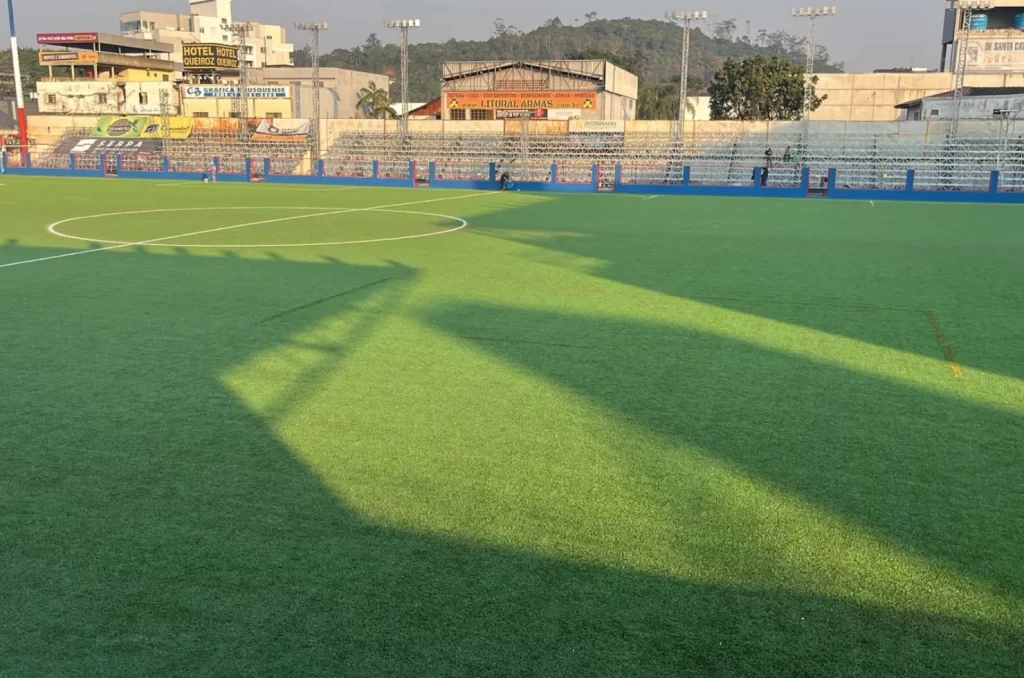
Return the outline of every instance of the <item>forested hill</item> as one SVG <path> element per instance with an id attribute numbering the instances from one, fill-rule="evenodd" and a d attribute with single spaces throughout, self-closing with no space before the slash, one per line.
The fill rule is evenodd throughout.
<path id="1" fill-rule="evenodd" d="M 457 41 L 415 44 L 410 47 L 410 100 L 427 101 L 439 93 L 440 63 L 447 60 L 498 60 L 513 59 L 608 58 L 640 76 L 642 85 L 652 87 L 678 80 L 682 45 L 682 28 L 665 21 L 629 19 L 602 20 L 591 17 L 584 23 L 569 26 L 556 17 L 527 33 L 496 19 L 492 38 L 485 41 Z M 726 58 L 762 54 L 783 56 L 802 66 L 805 60 L 805 38 L 779 31 L 772 33 L 760 31 L 749 39 L 738 34 L 736 20 L 716 23 L 711 36 L 698 29 L 694 30 L 691 45 L 691 72 L 695 93 L 699 93 Z M 362 46 L 351 49 L 339 49 L 320 57 L 322 65 L 393 74 L 401 60 L 398 45 L 384 45 L 377 34 L 371 34 Z M 827 49 L 819 45 L 816 72 L 842 71 L 842 64 L 832 62 Z M 309 64 L 309 55 L 305 52 L 296 54 L 296 64 Z"/>

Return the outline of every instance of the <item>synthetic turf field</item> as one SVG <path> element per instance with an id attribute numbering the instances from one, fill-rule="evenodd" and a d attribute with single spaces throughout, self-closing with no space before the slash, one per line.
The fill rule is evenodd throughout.
<path id="1" fill-rule="evenodd" d="M 0 190 L 0 676 L 134 675 L 143 676 L 1024 676 L 1024 210 L 1018 207 L 765 200 L 543 195 L 20 178 L 7 176 Z M 445 235 L 353 245 L 280 246 L 422 235 L 461 226 Z M 188 209 L 72 220 L 47 233 L 46 225 L 75 217 L 155 209 Z"/>

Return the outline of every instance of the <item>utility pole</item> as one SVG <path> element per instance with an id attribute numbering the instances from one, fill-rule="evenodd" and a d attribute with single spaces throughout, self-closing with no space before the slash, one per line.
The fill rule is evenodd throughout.
<path id="1" fill-rule="evenodd" d="M 681 23 L 683 27 L 683 40 L 678 118 L 678 139 L 682 140 L 685 135 L 686 106 L 688 95 L 688 82 L 689 60 L 692 21 L 706 21 L 708 17 L 708 11 L 701 11 L 677 12 L 666 13 L 666 19 L 675 23 Z"/>
<path id="2" fill-rule="evenodd" d="M 960 16 L 959 33 L 956 37 L 956 63 L 953 112 L 949 135 L 952 140 L 957 140 L 959 135 L 959 127 L 965 90 L 965 81 L 968 62 L 968 54 L 974 11 L 991 9 L 993 5 L 992 0 L 950 0 L 949 9 L 959 10 Z"/>
<path id="3" fill-rule="evenodd" d="M 401 55 L 401 96 L 403 109 L 400 124 L 400 136 L 403 140 L 408 134 L 408 120 L 409 110 L 408 87 L 409 83 L 408 70 L 408 45 L 409 29 L 420 27 L 422 22 L 418 19 L 409 19 L 407 20 L 390 20 L 385 22 L 386 27 L 400 29 L 402 34 Z"/>
<path id="4" fill-rule="evenodd" d="M 19 54 L 16 33 L 13 0 L 7 0 L 12 56 L 12 64 L 15 84 L 17 115 L 19 134 L 21 145 L 20 153 L 22 166 L 24 166 L 28 152 L 28 137 L 27 120 L 25 112 L 24 95 L 21 75 Z"/>
<path id="5" fill-rule="evenodd" d="M 313 111 L 309 141 L 311 148 L 311 160 L 310 175 L 317 175 L 322 150 L 320 140 L 321 114 L 321 93 L 322 83 L 320 75 L 320 32 L 328 29 L 328 22 L 299 22 L 294 25 L 299 30 L 311 32 L 312 84 L 313 92 L 312 97 Z"/>
<path id="6" fill-rule="evenodd" d="M 809 20 L 805 74 L 805 87 L 803 101 L 803 118 L 807 123 L 810 119 L 811 107 L 813 93 L 813 83 L 817 45 L 816 44 L 816 26 L 818 17 L 836 16 L 836 6 L 824 7 L 805 7 L 792 9 L 792 16 Z"/>

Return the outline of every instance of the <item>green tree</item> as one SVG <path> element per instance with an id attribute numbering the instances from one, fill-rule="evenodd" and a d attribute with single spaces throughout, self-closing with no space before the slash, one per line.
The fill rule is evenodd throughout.
<path id="1" fill-rule="evenodd" d="M 734 41 L 737 26 L 736 23 L 736 19 L 732 18 L 714 24 L 713 33 L 714 38 L 717 40 Z"/>
<path id="2" fill-rule="evenodd" d="M 805 78 L 804 69 L 778 56 L 767 57 L 758 55 L 742 59 L 730 58 L 715 75 L 712 84 L 708 89 L 711 97 L 711 115 L 713 120 L 798 120 L 801 116 L 805 91 Z M 825 98 L 816 96 L 813 88 L 818 79 L 814 76 L 810 84 L 810 110 L 816 110 Z"/>
<path id="3" fill-rule="evenodd" d="M 450 40 L 443 43 L 417 43 L 410 46 L 410 98 L 415 101 L 427 101 L 439 95 L 441 81 L 441 64 L 445 61 L 483 61 L 517 59 L 533 60 L 560 59 L 594 50 L 614 56 L 613 62 L 639 75 L 642 85 L 669 82 L 679 74 L 679 57 L 682 46 L 682 31 L 675 25 L 665 21 L 623 18 L 612 20 L 600 19 L 576 26 L 569 20 L 551 19 L 542 26 L 522 34 L 502 20 L 496 21 L 492 38 L 478 41 Z M 714 40 L 700 30 L 693 30 L 691 50 L 691 78 L 700 77 L 709 83 L 720 64 L 730 57 L 740 58 L 763 54 L 776 54 L 797 65 L 805 62 L 802 39 L 774 33 L 758 37 L 763 47 L 738 41 Z M 374 73 L 387 73 L 400 64 L 400 48 L 394 44 L 377 46 L 372 42 L 348 49 L 337 49 L 322 57 L 321 65 L 359 70 Z M 820 50 L 815 71 L 822 73 L 838 72 L 842 69 L 827 58 L 827 50 Z M 642 73 L 624 64 L 638 53 L 643 55 Z M 398 38 L 396 32 L 380 36 L 382 40 Z M 304 61 L 304 55 L 296 53 L 296 62 Z"/>
<path id="4" fill-rule="evenodd" d="M 678 118 L 680 90 L 679 78 L 677 76 L 674 80 L 670 81 L 642 85 L 639 90 L 637 108 L 637 118 L 643 120 L 673 120 Z M 687 99 L 686 108 L 689 115 L 696 115 L 696 110 L 691 98 L 694 92 L 699 92 L 703 87 L 698 77 L 697 82 L 690 81 L 688 88 L 690 92 Z"/>
<path id="5" fill-rule="evenodd" d="M 393 119 L 397 117 L 397 113 L 392 107 L 388 91 L 377 87 L 375 83 L 371 81 L 368 86 L 360 90 L 357 108 L 364 117 L 378 119 Z"/>
<path id="6" fill-rule="evenodd" d="M 38 65 L 38 50 L 27 48 L 19 48 L 19 57 L 25 90 L 30 92 L 35 90 L 35 83 L 47 74 L 47 67 Z M 14 91 L 14 84 L 13 77 L 6 76 L 13 76 L 13 68 L 10 49 L 0 51 L 0 74 L 5 74 L 5 77 L 0 78 L 0 93 L 12 95 Z"/>

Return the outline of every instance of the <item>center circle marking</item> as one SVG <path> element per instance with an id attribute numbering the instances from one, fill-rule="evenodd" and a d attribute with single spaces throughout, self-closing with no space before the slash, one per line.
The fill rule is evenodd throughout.
<path id="1" fill-rule="evenodd" d="M 68 218 L 49 225 L 46 230 L 55 236 L 87 242 L 118 246 L 130 246 L 198 248 L 217 249 L 244 249 L 290 247 L 313 247 L 364 244 L 417 239 L 448 234 L 464 229 L 470 224 L 464 219 L 448 215 L 415 211 L 375 208 L 341 208 L 333 211 L 328 207 L 259 207 L 255 206 L 229 207 L 210 206 L 190 208 L 168 208 L 88 215 Z M 327 212 L 316 216 L 332 216 L 350 214 L 360 212 L 375 212 L 425 216 L 457 222 L 458 226 L 440 231 L 421 234 L 383 238 L 311 243 L 252 244 L 199 244 L 195 245 L 165 242 L 176 238 L 199 234 L 185 234 L 160 238 L 160 242 L 143 241 L 122 241 L 83 237 L 61 232 L 56 228 L 73 222 L 110 217 L 164 213 L 220 211 L 269 210 L 291 210 Z M 224 231 L 234 227 L 225 226 Z M 302 216 L 289 219 L 297 220 Z M 244 228 L 240 223 L 237 228 Z"/>

